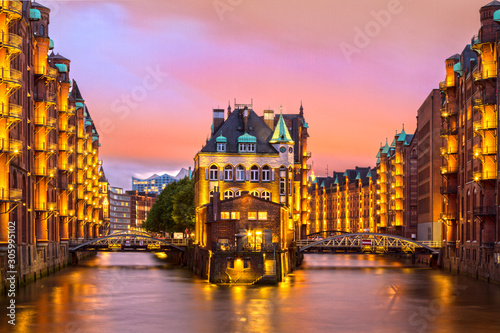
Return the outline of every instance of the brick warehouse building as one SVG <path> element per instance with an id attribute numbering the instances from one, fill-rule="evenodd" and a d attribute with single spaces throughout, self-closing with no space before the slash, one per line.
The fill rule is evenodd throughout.
<path id="1" fill-rule="evenodd" d="M 195 197 L 196 217 L 195 242 L 203 249 L 210 251 L 218 251 L 219 259 L 226 257 L 236 260 L 232 251 L 237 248 L 249 250 L 258 249 L 260 260 L 264 260 L 266 249 L 273 247 L 273 254 L 277 251 L 279 258 L 274 262 L 279 264 L 274 275 L 279 279 L 289 271 L 289 263 L 288 249 L 293 239 L 307 234 L 307 172 L 309 168 L 306 163 L 310 155 L 307 151 L 307 124 L 304 119 L 302 106 L 299 114 L 291 115 L 276 114 L 269 110 L 264 111 L 264 117 L 259 117 L 253 110 L 252 104 L 235 104 L 235 111 L 228 107 L 226 120 L 223 109 L 213 109 L 214 118 L 210 138 L 195 158 Z M 263 265 L 254 265 L 251 270 L 255 276 L 248 275 L 247 280 L 253 282 L 256 276 L 264 274 Z M 219 272 L 213 270 L 210 280 L 214 280 Z M 232 210 L 224 210 L 227 205 L 233 205 Z M 219 264 L 214 261 L 212 269 Z M 227 254 L 221 252 L 228 248 Z"/>
<path id="2" fill-rule="evenodd" d="M 75 81 L 70 79 L 71 61 L 58 54 L 50 53 L 55 44 L 49 37 L 49 21 L 50 9 L 34 2 L 22 1 L 2 1 L 0 9 L 0 27 L 3 33 L 3 41 L 0 48 L 0 60 L 2 68 L 2 76 L 0 82 L 0 144 L 0 255 L 5 254 L 10 220 L 16 223 L 18 276 L 20 281 L 29 281 L 66 264 L 68 257 L 68 243 L 71 238 L 95 237 L 105 228 L 100 212 L 103 199 L 99 186 L 99 137 L 86 104 Z M 5 275 L 2 269 L 6 267 L 6 256 L 2 255 L 0 262 L 0 281 L 4 283 Z"/>
<path id="3" fill-rule="evenodd" d="M 499 201 L 498 155 L 499 151 L 498 120 L 498 58 L 500 35 L 500 1 L 493 1 L 479 9 L 481 26 L 479 32 L 464 49 L 461 54 L 457 54 L 445 60 L 446 79 L 440 83 L 443 99 L 441 112 L 442 122 L 443 149 L 445 153 L 443 160 L 443 187 L 444 191 L 443 210 L 444 236 L 446 243 L 444 250 L 444 265 L 448 268 L 486 279 L 500 280 L 500 248 Z"/>
<path id="4" fill-rule="evenodd" d="M 357 167 L 354 169 L 348 169 L 343 172 L 333 172 L 333 177 L 310 177 L 311 183 L 309 188 L 310 198 L 310 222 L 311 226 L 310 230 L 311 234 L 329 231 L 362 232 L 376 232 L 375 215 L 375 196 L 376 170 L 368 167 L 364 168 Z"/>

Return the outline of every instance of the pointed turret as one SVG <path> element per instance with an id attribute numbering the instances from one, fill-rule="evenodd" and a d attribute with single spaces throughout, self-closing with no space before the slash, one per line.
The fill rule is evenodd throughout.
<path id="1" fill-rule="evenodd" d="M 403 128 L 401 133 L 399 135 L 397 142 L 403 142 L 403 144 L 406 140 L 406 134 L 404 129 L 404 125 L 403 123 Z"/>
<path id="2" fill-rule="evenodd" d="M 293 141 L 289 132 L 287 128 L 283 117 L 281 113 L 279 118 L 278 123 L 275 128 L 273 135 L 270 141 L 269 142 L 273 144 L 276 143 L 283 143 L 294 144 L 294 141 Z"/>

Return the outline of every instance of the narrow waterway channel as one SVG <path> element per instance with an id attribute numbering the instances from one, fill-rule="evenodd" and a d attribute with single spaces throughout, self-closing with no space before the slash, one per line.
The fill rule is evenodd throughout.
<path id="1" fill-rule="evenodd" d="M 286 281 L 276 286 L 214 286 L 198 278 L 190 270 L 169 266 L 150 253 L 99 253 L 97 257 L 21 288 L 16 294 L 16 327 L 9 325 L 5 316 L 0 323 L 0 332 L 265 332 L 500 332 L 500 286 L 423 267 L 416 267 L 393 258 L 378 255 L 306 254 L 303 268 L 288 276 Z M 7 307 L 7 297 L 1 297 L 0 302 L 3 309 Z"/>

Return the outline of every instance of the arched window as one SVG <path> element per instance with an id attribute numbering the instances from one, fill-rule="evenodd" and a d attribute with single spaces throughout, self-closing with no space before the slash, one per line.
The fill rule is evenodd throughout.
<path id="1" fill-rule="evenodd" d="M 241 196 L 241 192 L 242 191 L 238 190 L 236 191 L 235 192 L 235 197 L 240 197 Z"/>
<path id="2" fill-rule="evenodd" d="M 233 169 L 231 165 L 226 165 L 224 169 L 224 179 L 227 181 L 233 181 Z"/>
<path id="3" fill-rule="evenodd" d="M 251 195 L 256 197 L 260 197 L 260 195 L 259 191 L 253 190 L 255 191 L 251 191 L 250 193 Z"/>
<path id="4" fill-rule="evenodd" d="M 263 191 L 261 194 L 261 198 L 266 200 L 269 201 L 271 200 L 271 193 L 268 191 Z"/>
<path id="5" fill-rule="evenodd" d="M 212 180 L 218 180 L 218 167 L 216 165 L 212 165 L 209 170 L 209 179 Z"/>
<path id="6" fill-rule="evenodd" d="M 270 181 L 270 177 L 271 173 L 270 167 L 266 165 L 262 169 L 262 181 Z"/>
<path id="7" fill-rule="evenodd" d="M 40 25 L 39 29 L 39 33 L 41 36 L 45 36 L 45 27 L 42 23 L 42 25 Z"/>
<path id="8" fill-rule="evenodd" d="M 229 199 L 234 197 L 234 194 L 232 190 L 226 190 L 224 193 L 224 199 Z"/>
<path id="9" fill-rule="evenodd" d="M 254 165 L 254 166 L 251 167 L 250 172 L 250 180 L 253 181 L 258 181 L 259 179 L 259 167 Z"/>
<path id="10" fill-rule="evenodd" d="M 236 181 L 244 181 L 245 179 L 245 167 L 241 165 L 238 165 L 236 169 Z"/>

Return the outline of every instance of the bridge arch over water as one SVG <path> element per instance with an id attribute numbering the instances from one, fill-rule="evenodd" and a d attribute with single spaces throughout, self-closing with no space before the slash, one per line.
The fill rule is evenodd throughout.
<path id="1" fill-rule="evenodd" d="M 438 253 L 437 249 L 431 247 L 413 240 L 394 235 L 374 233 L 348 233 L 334 236 L 319 240 L 300 240 L 296 242 L 301 252 L 316 249 L 329 249 L 335 251 L 347 251 L 370 252 L 397 252 L 412 253 L 419 252 Z"/>

